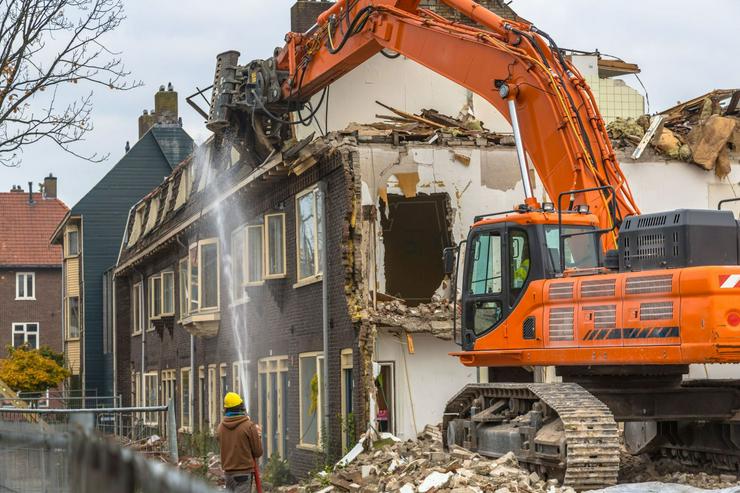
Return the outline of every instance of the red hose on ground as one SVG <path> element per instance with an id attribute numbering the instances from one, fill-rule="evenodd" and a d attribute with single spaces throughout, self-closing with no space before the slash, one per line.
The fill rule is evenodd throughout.
<path id="1" fill-rule="evenodd" d="M 255 484 L 257 493 L 263 493 L 260 475 L 258 462 L 255 460 L 254 465 L 254 472 Z"/>

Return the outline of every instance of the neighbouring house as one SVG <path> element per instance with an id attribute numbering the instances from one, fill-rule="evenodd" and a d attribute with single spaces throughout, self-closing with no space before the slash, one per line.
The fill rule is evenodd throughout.
<path id="1" fill-rule="evenodd" d="M 49 245 L 49 240 L 57 225 L 69 209 L 57 196 L 57 179 L 51 174 L 42 181 L 41 192 L 33 192 L 33 185 L 30 181 L 27 189 L 14 185 L 10 192 L 0 193 L 0 282 L 0 358 L 7 356 L 6 347 L 27 345 L 35 350 L 45 345 L 57 352 L 62 352 L 62 321 L 64 314 L 59 302 L 62 291 L 62 259 L 60 246 Z"/>
<path id="2" fill-rule="evenodd" d="M 122 233 L 131 207 L 167 177 L 176 165 L 192 152 L 194 142 L 183 129 L 178 116 L 178 97 L 171 85 L 166 89 L 163 85 L 154 96 L 155 108 L 150 112 L 145 109 L 138 121 L 138 141 L 131 146 L 126 142 L 126 153 L 95 186 L 76 203 L 58 225 L 51 242 L 62 247 L 64 254 L 63 266 L 64 288 L 60 298 L 67 312 L 77 311 L 79 318 L 65 320 L 63 334 L 67 363 L 72 373 L 68 388 L 82 391 L 85 396 L 111 396 L 116 393 L 113 360 L 114 345 L 113 330 L 113 291 L 111 270 L 115 264 L 120 250 Z"/>
<path id="3" fill-rule="evenodd" d="M 409 440 L 429 424 L 440 423 L 445 402 L 465 384 L 478 381 L 547 378 L 549 372 L 466 368 L 448 354 L 456 350 L 450 301 L 452 288 L 442 272 L 441 250 L 464 240 L 476 214 L 509 209 L 523 200 L 522 186 L 511 137 L 502 133 L 450 131 L 376 124 L 377 100 L 413 114 L 430 107 L 453 116 L 474 116 L 495 132 L 511 132 L 503 117 L 480 98 L 402 57 L 391 60 L 378 55 L 332 84 L 325 117 L 318 120 L 327 135 L 313 139 L 310 129 L 297 127 L 295 138 L 264 161 L 215 137 L 203 145 L 130 210 L 115 271 L 116 374 L 124 404 L 152 405 L 174 402 L 180 431 L 211 433 L 220 418 L 223 394 L 231 390 L 243 393 L 250 413 L 262 424 L 265 453 L 286 458 L 294 475 L 303 475 L 347 450 L 369 425 Z M 686 163 L 669 161 L 649 150 L 637 162 L 620 152 L 620 159 L 645 212 L 672 207 L 708 207 L 716 197 L 729 195 L 740 174 L 735 157 L 729 183 Z M 681 191 L 668 197 L 654 194 L 656 175 L 673 177 Z M 536 176 L 533 189 L 540 200 L 548 199 Z M 330 2 L 298 2 L 300 9 L 317 8 Z M 314 23 L 305 19 L 294 31 Z"/>

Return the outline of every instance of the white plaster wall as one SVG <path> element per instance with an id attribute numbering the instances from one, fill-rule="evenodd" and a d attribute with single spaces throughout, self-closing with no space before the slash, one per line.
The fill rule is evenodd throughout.
<path id="1" fill-rule="evenodd" d="M 441 423 L 446 402 L 465 385 L 477 382 L 477 368 L 466 367 L 460 364 L 457 359 L 447 354 L 459 348 L 451 341 L 444 341 L 427 334 L 413 334 L 414 354 L 409 354 L 405 340 L 385 332 L 380 332 L 378 337 L 375 362 L 391 361 L 395 363 L 396 435 L 403 440 L 414 438 L 423 430 L 425 425 Z"/>
<path id="2" fill-rule="evenodd" d="M 442 113 L 456 117 L 468 101 L 469 91 L 455 83 L 404 57 L 390 60 L 379 53 L 332 84 L 328 93 L 328 131 L 343 130 L 350 122 L 369 123 L 380 121 L 375 115 L 393 115 L 390 111 L 375 103 L 376 100 L 400 110 L 411 113 L 418 113 L 423 109 L 435 109 Z M 471 95 L 475 114 L 477 118 L 483 121 L 489 130 L 499 132 L 511 132 L 511 126 L 493 106 L 478 95 Z M 320 133 L 314 121 L 310 127 L 297 126 L 297 135 L 302 138 L 312 132 Z M 315 116 L 324 128 L 326 108 L 322 107 Z M 321 97 L 319 93 L 312 98 L 312 102 L 315 106 Z"/>
<path id="3" fill-rule="evenodd" d="M 385 185 L 388 194 L 404 195 L 393 173 L 418 173 L 419 179 L 416 189 L 417 194 L 445 193 L 449 195 L 454 213 L 453 240 L 457 243 L 466 238 L 470 226 L 474 221 L 474 216 L 482 213 L 508 210 L 523 202 L 523 190 L 514 148 L 496 147 L 482 148 L 466 146 L 451 148 L 420 144 L 402 148 L 395 148 L 390 145 L 373 144 L 360 146 L 359 151 L 361 171 L 363 183 L 363 204 L 378 204 L 379 198 L 378 190 Z M 376 241 L 376 250 L 375 268 L 378 292 L 385 292 L 384 253 L 382 231 L 378 219 Z M 534 190 L 539 199 L 544 197 L 544 190 L 539 179 L 535 179 Z M 470 165 L 465 165 L 455 158 L 456 153 L 470 158 Z"/>

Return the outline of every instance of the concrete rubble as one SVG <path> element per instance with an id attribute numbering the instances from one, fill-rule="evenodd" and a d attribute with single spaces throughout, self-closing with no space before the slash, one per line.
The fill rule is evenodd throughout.
<path id="1" fill-rule="evenodd" d="M 336 467 L 331 473 L 315 475 L 303 484 L 276 488 L 280 493 L 334 492 L 382 492 L 423 493 L 427 492 L 470 493 L 492 492 L 497 493 L 534 493 L 538 492 L 559 493 L 573 493 L 573 488 L 562 487 L 554 480 L 545 481 L 536 474 L 519 467 L 517 460 L 511 452 L 498 459 L 489 459 L 459 447 L 454 447 L 448 452 L 443 451 L 440 427 L 427 426 L 416 441 L 401 442 L 386 438 L 378 441 L 369 440 L 365 445 L 365 451 L 343 467 Z"/>
<path id="2" fill-rule="evenodd" d="M 451 317 L 453 305 L 446 300 L 435 295 L 430 303 L 425 303 L 414 306 L 408 306 L 401 300 L 378 301 L 376 307 L 370 314 L 370 320 L 380 327 L 387 327 L 400 328 L 409 333 L 427 333 L 444 340 L 451 340 L 453 325 Z"/>

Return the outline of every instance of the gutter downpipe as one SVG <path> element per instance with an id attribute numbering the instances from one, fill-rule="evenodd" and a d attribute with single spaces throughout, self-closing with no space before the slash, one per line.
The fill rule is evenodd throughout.
<path id="1" fill-rule="evenodd" d="M 327 200 L 327 185 L 326 181 L 321 181 L 319 187 L 322 208 L 321 215 L 321 219 L 323 228 L 321 240 L 323 246 L 321 254 L 322 271 L 322 318 L 323 340 L 323 348 L 324 362 L 322 375 L 323 383 L 323 392 L 324 398 L 322 399 L 324 418 L 325 418 L 324 425 L 328 435 L 329 417 L 329 373 L 328 369 L 329 365 L 329 326 L 328 271 L 327 253 L 328 247 Z M 328 444 L 328 440 L 324 443 Z"/>

